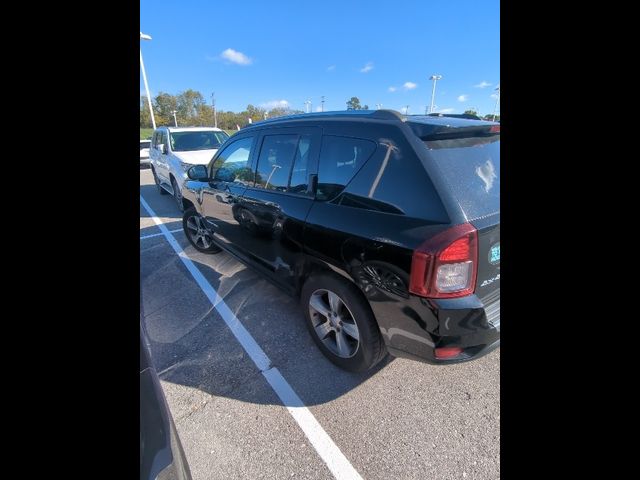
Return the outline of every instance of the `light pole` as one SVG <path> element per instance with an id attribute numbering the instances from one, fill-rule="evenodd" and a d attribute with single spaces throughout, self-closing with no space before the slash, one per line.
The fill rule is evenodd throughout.
<path id="1" fill-rule="evenodd" d="M 156 126 L 154 114 L 152 108 L 151 100 L 150 95 L 146 74 L 143 61 L 142 52 L 140 46 L 140 63 L 148 102 L 152 124 L 153 129 L 155 130 Z M 153 38 L 146 34 L 140 33 L 140 40 L 150 40 Z"/>
<path id="2" fill-rule="evenodd" d="M 324 108 L 325 96 L 323 96 L 325 95 L 321 96 L 321 112 L 324 112 Z"/>
<path id="3" fill-rule="evenodd" d="M 377 103 L 376 105 L 376 109 L 379 110 L 381 109 L 382 105 L 383 104 Z"/>
<path id="4" fill-rule="evenodd" d="M 305 106 L 305 113 L 310 113 L 310 108 L 311 102 L 312 101 L 308 100 L 304 102 Z"/>
<path id="5" fill-rule="evenodd" d="M 214 119 L 214 127 L 217 128 L 217 112 L 215 102 L 215 92 L 213 92 L 212 95 L 212 104 Z"/>
<path id="6" fill-rule="evenodd" d="M 408 115 L 409 113 L 409 105 L 407 105 L 406 104 L 405 115 Z"/>
<path id="7" fill-rule="evenodd" d="M 493 90 L 497 91 L 497 96 L 496 103 L 494 108 L 493 117 L 493 121 L 495 121 L 496 113 L 500 98 L 500 85 L 499 85 Z"/>
<path id="8" fill-rule="evenodd" d="M 172 111 L 172 112 L 174 120 L 174 125 L 175 127 L 179 126 L 177 124 L 177 120 L 176 115 L 177 111 L 175 110 Z"/>
<path id="9" fill-rule="evenodd" d="M 430 76 L 429 80 L 433 80 L 433 84 L 431 100 L 430 108 L 429 113 L 433 113 L 435 96 L 436 82 L 441 79 L 442 79 L 442 75 L 438 75 L 434 74 L 434 75 Z"/>

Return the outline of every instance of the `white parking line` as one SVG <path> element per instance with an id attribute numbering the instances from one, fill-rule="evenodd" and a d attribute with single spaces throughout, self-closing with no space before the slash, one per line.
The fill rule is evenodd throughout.
<path id="1" fill-rule="evenodd" d="M 224 321 L 275 392 L 308 439 L 335 478 L 341 480 L 351 479 L 362 480 L 362 478 L 315 418 L 277 368 L 273 367 L 269 358 L 211 285 L 186 254 L 169 230 L 164 225 L 140 194 L 140 202 L 153 220 L 183 263 Z"/>
<path id="2" fill-rule="evenodd" d="M 140 240 L 142 240 L 150 238 L 164 235 L 165 234 L 161 232 L 161 233 L 146 235 L 140 237 Z M 173 233 L 181 232 L 184 230 L 182 229 L 177 229 L 175 230 L 171 230 L 168 232 Z"/>

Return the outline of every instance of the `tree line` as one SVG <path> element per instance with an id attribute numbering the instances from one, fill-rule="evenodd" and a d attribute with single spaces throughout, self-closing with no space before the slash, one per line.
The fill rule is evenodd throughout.
<path id="1" fill-rule="evenodd" d="M 157 126 L 174 126 L 174 110 L 178 126 L 214 126 L 214 115 L 212 106 L 207 104 L 204 96 L 198 91 L 189 89 L 176 95 L 162 92 L 152 98 L 152 105 Z M 255 122 L 268 118 L 304 113 L 302 110 L 296 110 L 288 108 L 279 108 L 267 109 L 249 104 L 244 111 L 238 113 L 230 111 L 217 111 L 217 124 L 220 129 L 233 130 L 239 127 L 243 127 L 250 122 Z M 140 127 L 147 128 L 151 126 L 151 120 L 146 96 L 140 96 Z M 369 110 L 368 105 L 361 106 L 359 97 L 352 97 L 346 102 L 347 110 Z M 474 110 L 468 110 L 463 113 L 478 115 Z M 492 119 L 492 115 L 484 115 L 484 119 Z M 496 115 L 496 120 L 499 120 L 499 115 Z"/>
<path id="2" fill-rule="evenodd" d="M 212 106 L 207 104 L 204 96 L 198 91 L 189 89 L 176 95 L 162 92 L 152 98 L 152 106 L 157 126 L 174 126 L 174 110 L 178 126 L 214 126 L 214 115 Z M 288 108 L 279 108 L 267 109 L 249 104 L 244 111 L 238 113 L 230 111 L 217 110 L 217 124 L 219 129 L 232 130 L 245 125 L 250 122 L 256 122 L 265 119 L 265 113 L 267 118 L 303 113 L 301 110 L 295 110 Z M 151 126 L 151 120 L 146 96 L 142 95 L 140 99 L 140 127 L 147 128 Z"/>

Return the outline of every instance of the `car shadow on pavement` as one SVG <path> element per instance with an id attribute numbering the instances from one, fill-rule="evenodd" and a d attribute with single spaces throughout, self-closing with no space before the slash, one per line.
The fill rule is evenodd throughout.
<path id="1" fill-rule="evenodd" d="M 155 263 L 141 261 L 141 277 L 140 304 L 156 368 L 162 380 L 200 390 L 214 396 L 223 396 L 250 403 L 282 405 L 250 358 L 189 273 L 185 272 L 181 260 L 174 255 L 154 255 Z M 369 372 L 352 374 L 337 367 L 324 357 L 313 341 L 304 322 L 304 316 L 296 298 L 291 297 L 225 252 L 214 255 L 201 254 L 186 244 L 187 239 L 176 237 L 196 266 L 271 360 L 270 368 L 278 368 L 306 405 L 320 405 L 340 397 L 364 383 L 393 360 L 388 356 Z"/>

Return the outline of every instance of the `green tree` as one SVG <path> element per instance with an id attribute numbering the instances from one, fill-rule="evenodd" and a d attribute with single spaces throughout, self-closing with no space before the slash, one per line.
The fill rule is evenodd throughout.
<path id="1" fill-rule="evenodd" d="M 493 114 L 488 114 L 483 117 L 484 120 L 493 121 L 494 119 L 494 118 Z M 500 121 L 500 116 L 501 115 L 497 114 L 495 116 L 495 121 Z"/>
<path id="2" fill-rule="evenodd" d="M 175 96 L 161 91 L 153 100 L 153 107 L 157 126 L 171 126 L 174 124 L 172 111 L 177 109 L 177 100 Z"/>
<path id="3" fill-rule="evenodd" d="M 178 124 L 180 125 L 191 126 L 202 125 L 202 120 L 198 118 L 200 113 L 204 111 L 203 109 L 206 105 L 205 99 L 201 93 L 191 89 L 185 91 L 178 94 L 176 98 L 176 105 Z"/>
<path id="4" fill-rule="evenodd" d="M 475 115 L 477 116 L 478 115 L 476 111 L 474 109 L 471 109 L 464 111 L 464 114 Z"/>
<path id="5" fill-rule="evenodd" d="M 363 105 L 365 106 L 361 109 L 365 110 L 369 110 L 369 106 L 367 105 Z"/>
<path id="6" fill-rule="evenodd" d="M 359 98 L 357 97 L 351 97 L 351 99 L 345 103 L 347 103 L 347 110 L 358 110 L 362 109 Z"/>
<path id="7" fill-rule="evenodd" d="M 147 100 L 147 96 L 140 96 L 140 127 L 145 128 L 152 127 L 151 119 Z"/>

